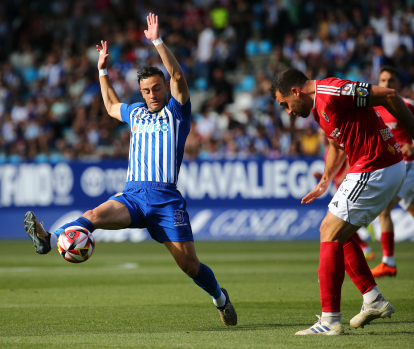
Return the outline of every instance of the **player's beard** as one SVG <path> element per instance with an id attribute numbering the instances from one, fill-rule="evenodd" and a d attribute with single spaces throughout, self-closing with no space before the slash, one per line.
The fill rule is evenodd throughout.
<path id="1" fill-rule="evenodd" d="M 296 103 L 298 104 L 294 105 L 294 109 L 298 111 L 293 111 L 293 114 L 300 117 L 305 118 L 306 118 L 310 115 L 311 109 L 308 110 L 308 109 L 305 104 L 306 103 Z"/>

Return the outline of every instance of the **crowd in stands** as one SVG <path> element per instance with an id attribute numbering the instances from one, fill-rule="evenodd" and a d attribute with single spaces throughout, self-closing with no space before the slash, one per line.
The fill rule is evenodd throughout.
<path id="1" fill-rule="evenodd" d="M 273 158 L 289 155 L 320 155 L 323 150 L 318 143 L 317 126 L 312 117 L 297 120 L 287 115 L 270 96 L 269 89 L 272 80 L 277 73 L 289 67 L 300 69 L 311 79 L 320 79 L 330 76 L 377 84 L 380 67 L 385 64 L 395 66 L 399 71 L 405 97 L 413 97 L 414 67 L 414 1 L 384 0 L 298 0 L 294 1 L 282 0 L 183 0 L 5 0 L 0 3 L 0 162 L 83 160 L 114 158 L 127 158 L 129 146 L 129 128 L 108 116 L 102 101 L 96 64 L 98 57 L 95 46 L 103 39 L 108 41 L 110 57 L 108 74 L 122 102 L 129 103 L 143 101 L 137 81 L 137 70 L 144 66 L 157 66 L 167 74 L 153 45 L 145 38 L 146 14 L 154 11 L 159 17 L 162 38 L 177 58 L 185 73 L 190 87 L 193 104 L 192 126 L 185 152 L 185 159 L 229 159 L 262 156 Z"/>

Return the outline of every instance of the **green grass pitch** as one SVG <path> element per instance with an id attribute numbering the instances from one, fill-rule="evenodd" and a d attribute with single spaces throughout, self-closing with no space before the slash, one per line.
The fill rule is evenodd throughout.
<path id="1" fill-rule="evenodd" d="M 362 297 L 346 275 L 343 288 L 342 309 L 346 335 L 330 337 L 322 336 L 293 336 L 296 331 L 309 327 L 316 319 L 315 314 L 320 314 L 318 279 L 317 274 L 319 243 L 313 242 L 197 242 L 196 247 L 200 260 L 212 268 L 221 286 L 226 288 L 238 313 L 239 325 L 231 328 L 223 326 L 210 297 L 195 285 L 176 265 L 165 247 L 154 242 L 113 244 L 98 243 L 92 259 L 82 264 L 72 264 L 63 260 L 56 249 L 44 256 L 37 255 L 29 241 L 0 241 L 0 348 L 238 348 L 414 348 L 414 243 L 396 243 L 397 277 L 378 280 L 378 286 L 387 299 L 394 305 L 396 312 L 391 319 L 377 320 L 363 329 L 350 329 L 349 320 L 361 309 Z M 370 264 L 371 268 L 380 262 L 380 246 L 378 242 L 373 246 L 377 256 Z"/>

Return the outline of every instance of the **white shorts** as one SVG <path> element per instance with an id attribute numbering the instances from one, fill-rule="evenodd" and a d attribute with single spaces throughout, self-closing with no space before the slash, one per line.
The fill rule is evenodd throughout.
<path id="1" fill-rule="evenodd" d="M 403 185 L 397 196 L 402 200 L 399 201 L 399 205 L 405 210 L 407 210 L 411 203 L 413 202 L 414 198 L 414 161 L 411 161 L 406 163 L 406 177 Z"/>
<path id="2" fill-rule="evenodd" d="M 329 205 L 329 211 L 339 218 L 356 226 L 367 226 L 386 208 L 388 204 L 399 192 L 404 182 L 406 174 L 406 166 L 404 161 L 385 168 L 371 172 L 348 174 L 336 192 Z"/>

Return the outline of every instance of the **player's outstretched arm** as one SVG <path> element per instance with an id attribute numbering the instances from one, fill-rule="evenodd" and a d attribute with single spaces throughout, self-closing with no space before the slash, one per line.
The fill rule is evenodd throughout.
<path id="1" fill-rule="evenodd" d="M 99 77 L 102 95 L 105 106 L 107 111 L 110 116 L 122 122 L 122 119 L 120 109 L 122 104 L 119 99 L 111 83 L 107 74 L 103 75 L 102 76 L 100 71 L 100 77 Z M 107 41 L 101 41 L 102 46 L 96 45 L 97 50 L 100 54 L 98 62 L 98 67 L 99 71 L 106 69 L 107 64 L 106 61 L 108 56 L 109 56 L 108 52 Z"/>
<path id="2" fill-rule="evenodd" d="M 383 106 L 402 124 L 404 128 L 410 136 L 410 137 L 414 139 L 414 116 L 409 109 L 404 101 L 400 96 L 395 90 L 377 86 L 372 85 L 369 99 L 368 106 L 374 107 L 375 106 Z"/>
<path id="3" fill-rule="evenodd" d="M 330 146 L 327 154 L 326 161 L 325 169 L 321 179 L 317 186 L 309 193 L 303 198 L 301 202 L 302 204 L 306 203 L 307 204 L 313 201 L 325 193 L 334 177 L 342 166 L 347 156 L 345 152 L 339 145 L 336 141 L 332 139 L 328 139 Z"/>
<path id="4" fill-rule="evenodd" d="M 189 98 L 189 91 L 187 83 L 182 70 L 179 64 L 174 56 L 168 48 L 163 42 L 159 43 L 155 42 L 156 48 L 160 56 L 163 63 L 171 77 L 170 83 L 172 96 L 182 105 L 186 103 Z M 159 34 L 158 17 L 151 13 L 147 17 L 148 30 L 145 30 L 144 33 L 147 38 L 152 41 L 159 39 Z"/>

